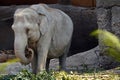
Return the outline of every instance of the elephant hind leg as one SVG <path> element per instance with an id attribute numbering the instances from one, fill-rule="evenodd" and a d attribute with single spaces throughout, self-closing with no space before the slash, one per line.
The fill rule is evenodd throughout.
<path id="1" fill-rule="evenodd" d="M 66 70 L 66 60 L 67 54 L 63 54 L 63 55 L 59 57 L 59 63 L 60 69 L 58 70 Z"/>
<path id="2" fill-rule="evenodd" d="M 66 70 L 66 60 L 69 50 L 70 46 L 70 42 L 66 47 L 62 56 L 59 57 L 59 62 L 60 70 Z"/>

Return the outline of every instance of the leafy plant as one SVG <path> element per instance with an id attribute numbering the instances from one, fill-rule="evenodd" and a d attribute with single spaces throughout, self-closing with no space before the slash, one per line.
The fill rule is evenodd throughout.
<path id="1" fill-rule="evenodd" d="M 36 76 L 37 80 L 56 80 L 54 76 L 53 77 L 53 72 L 52 71 L 48 73 L 45 71 L 41 71 L 43 72 L 39 72 Z"/>
<path id="2" fill-rule="evenodd" d="M 120 62 L 120 40 L 117 36 L 110 32 L 105 30 L 97 30 L 91 33 L 92 36 L 97 36 L 95 37 L 99 38 L 99 41 L 107 48 L 103 49 L 105 50 L 105 54 L 113 58 L 117 61 Z"/>
<path id="3" fill-rule="evenodd" d="M 19 72 L 20 73 L 16 75 L 13 79 L 14 80 L 36 80 L 36 79 L 35 75 L 30 72 L 26 70 L 21 70 L 23 71 Z"/>
<path id="4" fill-rule="evenodd" d="M 0 75 L 0 80 L 14 80 L 12 79 L 16 76 L 14 75 Z"/>
<path id="5" fill-rule="evenodd" d="M 52 71 L 48 73 L 45 71 L 43 71 L 35 75 L 36 74 L 33 74 L 30 72 L 26 70 L 22 70 L 22 71 L 18 73 L 20 74 L 14 75 L 10 75 L 0 76 L 0 80 L 119 80 L 120 78 L 120 76 L 118 75 L 113 74 L 111 71 L 111 73 L 109 72 L 110 73 L 106 72 L 94 73 L 96 74 L 91 73 L 87 74 L 89 73 L 80 74 L 72 72 L 70 73 L 69 74 L 64 71 L 59 71 L 61 72 L 57 71 L 56 72 Z"/>

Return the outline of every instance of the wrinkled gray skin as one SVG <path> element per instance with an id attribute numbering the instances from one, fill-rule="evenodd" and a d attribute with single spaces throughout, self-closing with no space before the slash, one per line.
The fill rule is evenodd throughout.
<path id="1" fill-rule="evenodd" d="M 47 5 L 43 4 L 39 4 L 37 5 L 33 5 L 28 8 L 21 9 L 17 9 L 14 15 L 14 22 L 12 26 L 13 31 L 14 29 L 15 37 L 14 46 L 15 54 L 21 61 L 21 63 L 25 64 L 29 64 L 31 61 L 32 65 L 33 73 L 36 73 L 43 70 L 50 68 L 48 67 L 49 65 L 50 59 L 55 58 L 59 58 L 60 63 L 60 67 L 61 69 L 65 69 L 65 64 L 66 58 L 71 41 L 72 34 L 73 30 L 73 24 L 70 18 L 66 14 L 61 11 L 57 9 L 49 8 Z"/>

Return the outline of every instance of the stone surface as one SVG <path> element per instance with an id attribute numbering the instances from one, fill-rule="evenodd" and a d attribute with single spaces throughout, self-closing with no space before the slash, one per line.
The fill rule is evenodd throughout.
<path id="1" fill-rule="evenodd" d="M 120 0 L 96 0 L 96 5 L 97 7 L 101 7 L 108 8 L 114 6 L 120 6 Z"/>
<path id="2" fill-rule="evenodd" d="M 98 68 L 99 66 L 100 61 L 99 63 L 99 58 L 100 56 L 94 52 L 97 50 L 99 50 L 99 47 L 98 46 L 90 50 L 86 51 L 82 53 L 79 53 L 75 55 L 68 57 L 66 61 L 66 67 L 68 71 L 72 70 L 76 71 L 80 71 L 85 68 L 84 66 L 85 64 L 87 68 L 90 69 L 94 69 L 95 67 Z M 59 64 L 58 59 L 53 59 L 52 61 L 51 59 L 50 69 L 58 70 L 59 66 Z"/>
<path id="3" fill-rule="evenodd" d="M 111 20 L 110 22 L 111 18 L 111 13 L 109 9 L 100 8 L 96 10 L 97 12 L 97 21 L 99 29 L 105 29 L 109 31 L 110 31 L 111 25 Z"/>
<path id="4" fill-rule="evenodd" d="M 120 37 L 120 7 L 115 7 L 117 6 L 113 7 L 111 10 L 112 14 L 111 26 L 112 24 L 112 30 L 116 35 Z"/>
<path id="5" fill-rule="evenodd" d="M 2 71 L 2 75 L 5 71 L 5 74 L 14 75 L 18 73 L 23 69 L 25 69 L 31 71 L 32 71 L 31 66 L 30 64 L 25 66 L 26 65 L 21 65 L 21 63 L 17 62 L 18 63 L 14 63 L 8 66 L 7 67 L 3 73 Z"/>

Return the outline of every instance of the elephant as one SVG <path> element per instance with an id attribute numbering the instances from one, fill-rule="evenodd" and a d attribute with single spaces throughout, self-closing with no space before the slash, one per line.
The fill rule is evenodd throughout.
<path id="1" fill-rule="evenodd" d="M 47 70 L 49 69 L 49 65 L 50 59 L 57 58 L 59 58 L 60 69 L 64 70 L 65 68 L 65 63 L 67 55 L 67 54 L 69 51 L 69 47 L 70 47 L 73 30 L 73 23 L 70 17 L 62 11 L 61 10 L 48 7 L 46 4 L 36 4 L 31 6 L 27 8 L 20 8 L 15 11 L 14 16 L 14 21 L 12 27 L 15 36 L 14 45 L 15 56 L 19 58 L 21 63 L 26 65 L 27 64 L 31 63 L 32 67 L 33 73 L 37 73 L 43 70 Z"/>
<path id="2" fill-rule="evenodd" d="M 68 56 L 71 56 L 76 54 L 79 53 L 89 50 L 97 46 L 98 44 L 98 40 L 95 38 L 90 36 L 90 33 L 97 29 L 98 29 L 96 13 L 97 12 L 93 9 L 81 9 L 81 7 L 69 6 L 57 4 L 48 5 L 50 6 L 50 7 L 59 9 L 63 11 L 69 16 L 70 16 L 73 22 L 74 28 L 73 33 L 72 40 L 70 48 L 70 53 L 69 51 Z M 1 37 L 0 42 L 0 50 L 6 49 L 11 50 L 13 50 L 14 44 L 13 46 L 14 42 L 14 34 L 12 30 L 11 26 L 13 22 L 13 15 L 16 9 L 21 8 L 25 8 L 30 6 L 26 5 L 15 5 L 17 6 L 13 5 L 15 6 L 1 6 L 0 8 L 0 12 L 3 12 L 1 13 L 0 14 L 0 39 Z M 7 32 L 8 34 L 5 33 Z"/>

